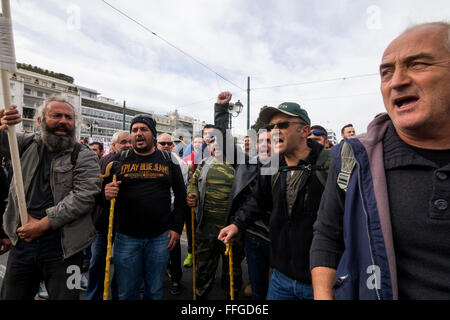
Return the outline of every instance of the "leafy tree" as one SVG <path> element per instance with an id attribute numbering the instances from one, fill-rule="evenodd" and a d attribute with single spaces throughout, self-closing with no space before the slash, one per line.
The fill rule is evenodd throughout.
<path id="1" fill-rule="evenodd" d="M 253 126 L 251 126 L 251 130 L 252 129 L 257 132 L 264 126 L 264 123 L 261 122 L 259 116 L 258 117 Z M 265 109 L 270 106 L 263 106 L 260 110 L 259 114 Z"/>

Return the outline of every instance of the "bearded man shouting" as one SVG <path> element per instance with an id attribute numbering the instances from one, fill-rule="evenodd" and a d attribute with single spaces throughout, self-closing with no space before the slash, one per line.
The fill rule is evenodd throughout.
<path id="1" fill-rule="evenodd" d="M 0 247 L 2 254 L 11 248 L 0 294 L 1 300 L 32 300 L 38 290 L 40 281 L 44 280 L 50 299 L 69 300 L 79 300 L 80 278 L 80 269 L 83 257 L 82 250 L 90 245 L 95 239 L 96 234 L 90 213 L 94 206 L 96 196 L 101 192 L 101 184 L 98 157 L 86 146 L 77 143 L 75 138 L 76 118 L 75 108 L 62 96 L 51 96 L 37 112 L 38 133 L 30 134 L 17 134 L 28 216 L 27 223 L 21 226 L 15 186 L 11 185 L 7 208 L 3 214 L 3 223 L 0 229 Z M 7 125 L 19 124 L 22 120 L 16 106 L 12 104 L 9 111 L 0 108 L 0 156 L 10 157 L 8 137 L 6 131 Z"/>

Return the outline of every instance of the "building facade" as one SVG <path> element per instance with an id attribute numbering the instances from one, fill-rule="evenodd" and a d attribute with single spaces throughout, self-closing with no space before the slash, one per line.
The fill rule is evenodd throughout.
<path id="1" fill-rule="evenodd" d="M 75 136 L 80 137 L 80 94 L 76 86 L 71 82 L 70 77 L 58 77 L 57 73 L 54 76 L 46 70 L 30 66 L 20 65 L 16 73 L 10 73 L 10 82 L 12 101 L 18 108 L 23 120 L 18 126 L 18 130 L 28 133 L 36 132 L 37 126 L 35 118 L 36 113 L 38 109 L 49 96 L 56 94 L 62 94 L 66 96 L 68 101 L 75 107 L 77 123 L 76 124 L 77 131 Z"/>
<path id="2" fill-rule="evenodd" d="M 112 99 L 100 96 L 100 94 L 95 90 L 79 86 L 78 85 L 81 101 L 81 113 L 82 121 L 80 137 L 82 138 L 86 138 L 91 142 L 96 141 L 104 144 L 106 149 L 109 149 L 111 142 L 112 135 L 117 131 L 125 130 L 129 132 L 131 119 L 138 114 L 148 114 L 153 116 L 153 113 L 140 110 L 122 105 Z M 125 110 L 125 122 L 124 119 L 124 108 Z"/>
<path id="3" fill-rule="evenodd" d="M 336 133 L 331 129 L 326 129 L 328 134 L 328 140 L 334 145 L 336 145 L 338 142 L 336 135 Z"/>
<path id="4" fill-rule="evenodd" d="M 187 117 L 180 116 L 176 110 L 165 115 L 156 114 L 152 111 L 146 111 L 133 107 L 128 107 L 125 103 L 121 104 L 112 99 L 101 96 L 98 91 L 75 84 L 72 77 L 46 70 L 33 66 L 18 63 L 18 70 L 10 75 L 10 85 L 13 104 L 17 105 L 23 119 L 22 123 L 18 125 L 18 130 L 29 133 L 37 131 L 37 124 L 35 118 L 37 110 L 49 96 L 56 94 L 61 94 L 67 97 L 68 101 L 76 108 L 76 135 L 77 139 L 87 138 L 89 142 L 97 141 L 103 143 L 106 151 L 110 147 L 112 135 L 117 131 L 124 130 L 129 130 L 131 119 L 138 114 L 151 114 L 155 120 L 158 134 L 169 133 L 175 138 L 187 132 L 191 135 L 202 130 L 206 122 Z"/>

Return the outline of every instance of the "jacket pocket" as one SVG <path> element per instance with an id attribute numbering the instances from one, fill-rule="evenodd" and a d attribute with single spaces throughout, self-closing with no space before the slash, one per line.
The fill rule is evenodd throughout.
<path id="1" fill-rule="evenodd" d="M 349 274 L 347 274 L 336 278 L 333 287 L 334 292 L 334 296 L 336 300 L 348 300 L 350 295 L 349 288 L 351 280 Z"/>
<path id="2" fill-rule="evenodd" d="M 53 168 L 54 176 L 54 182 L 55 186 L 63 186 L 69 188 L 73 187 L 72 186 L 72 181 L 73 167 L 70 165 L 65 165 L 61 166 L 56 166 Z"/>
<path id="3" fill-rule="evenodd" d="M 95 240 L 96 236 L 96 231 L 92 221 L 91 213 L 87 213 L 89 214 L 84 215 L 78 219 L 64 226 L 62 230 L 62 242 L 64 253 L 66 258 L 80 251 L 88 246 Z"/>

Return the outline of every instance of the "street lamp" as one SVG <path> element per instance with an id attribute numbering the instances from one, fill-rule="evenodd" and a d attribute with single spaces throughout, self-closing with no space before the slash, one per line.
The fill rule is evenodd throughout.
<path id="1" fill-rule="evenodd" d="M 93 121 L 92 121 L 88 123 L 88 127 L 90 130 L 90 137 L 92 141 L 93 131 L 94 127 L 97 127 L 99 123 L 95 120 Z"/>
<path id="2" fill-rule="evenodd" d="M 237 102 L 233 103 L 229 103 L 228 111 L 229 113 L 229 129 L 232 129 L 232 117 L 237 117 L 241 112 L 243 108 L 243 104 L 242 104 L 239 99 Z"/>

